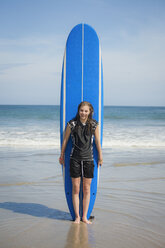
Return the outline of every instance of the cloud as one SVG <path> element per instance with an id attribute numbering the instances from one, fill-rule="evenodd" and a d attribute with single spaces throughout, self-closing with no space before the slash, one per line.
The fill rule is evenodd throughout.
<path id="1" fill-rule="evenodd" d="M 1 73 L 7 70 L 9 74 L 18 71 L 17 68 L 21 66 L 27 67 L 22 69 L 22 71 L 27 69 L 31 68 L 31 70 L 39 72 L 39 66 L 40 68 L 40 75 L 44 71 L 49 73 L 52 69 L 52 72 L 59 72 L 59 68 L 62 64 L 63 54 L 65 45 L 64 40 L 60 36 L 40 37 L 31 36 L 31 37 L 16 39 L 0 39 L 0 69 Z"/>
<path id="2" fill-rule="evenodd" d="M 120 105 L 165 105 L 163 93 L 165 90 L 165 73 L 164 69 L 165 59 L 165 34 L 156 30 L 141 30 L 141 32 L 132 34 L 123 29 L 115 33 L 116 37 L 112 38 L 110 34 L 104 35 L 101 43 L 102 47 L 102 52 L 104 79 L 105 99 L 105 104 Z M 35 35 L 34 36 L 24 37 L 17 39 L 0 39 L 0 98 L 4 100 L 8 101 L 9 97 L 8 89 L 14 89 L 9 98 L 19 102 L 26 101 L 36 101 L 36 99 L 41 102 L 48 103 L 55 104 L 59 104 L 59 96 L 61 77 L 62 63 L 66 37 L 61 35 L 43 37 Z"/>
<path id="3" fill-rule="evenodd" d="M 163 35 L 159 33 L 142 33 L 135 37 L 129 36 L 127 34 L 127 41 L 128 45 L 121 46 L 116 48 L 112 48 L 109 44 L 109 48 L 103 51 L 103 56 L 105 60 L 105 66 L 108 66 L 110 64 L 113 69 L 110 71 L 112 69 L 106 70 L 111 72 L 110 74 L 117 78 L 121 80 L 124 79 L 136 80 L 140 80 L 145 79 L 147 80 L 152 78 L 152 80 L 160 80 L 165 79 L 165 73 L 164 69 L 165 59 L 165 34 Z"/>
<path id="4" fill-rule="evenodd" d="M 142 32 L 135 36 L 129 35 L 127 32 L 121 33 L 120 39 L 121 45 L 114 46 L 116 45 L 110 43 L 104 47 L 104 41 L 102 51 L 104 74 L 105 102 L 109 104 L 118 105 L 129 105 L 130 103 L 136 105 L 165 105 L 165 101 L 164 99 L 163 92 L 165 92 L 165 72 L 164 68 L 165 60 L 165 34 L 153 31 L 148 31 L 146 32 Z M 109 41 L 105 40 L 106 44 Z"/>
<path id="5" fill-rule="evenodd" d="M 61 77 L 62 63 L 65 44 L 65 40 L 58 36 L 52 36 L 48 37 L 30 37 L 17 39 L 0 40 L 1 45 L 0 54 L 0 95 L 1 103 L 10 103 L 14 102 L 19 104 L 24 103 L 29 104 L 45 103 L 55 104 L 59 104 L 59 97 Z"/>
<path id="6" fill-rule="evenodd" d="M 11 63 L 7 64 L 0 64 L 0 74 L 4 74 L 5 72 L 6 71 L 16 67 L 21 67 L 29 65 L 29 63 Z"/>
<path id="7" fill-rule="evenodd" d="M 25 37 L 21 37 L 10 39 L 0 38 L 0 46 L 7 47 L 29 47 L 44 46 L 48 46 L 57 45 L 58 43 L 58 47 L 61 43 L 62 38 L 63 40 L 63 36 L 61 35 L 55 35 L 43 36 L 39 35 L 35 34 L 37 35 L 32 35 Z"/>

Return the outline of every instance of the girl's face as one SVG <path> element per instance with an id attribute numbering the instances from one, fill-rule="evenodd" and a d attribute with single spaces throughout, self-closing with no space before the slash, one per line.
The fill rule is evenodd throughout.
<path id="1" fill-rule="evenodd" d="M 80 107 L 79 111 L 80 121 L 85 122 L 86 122 L 90 113 L 90 110 L 88 105 L 84 105 Z"/>

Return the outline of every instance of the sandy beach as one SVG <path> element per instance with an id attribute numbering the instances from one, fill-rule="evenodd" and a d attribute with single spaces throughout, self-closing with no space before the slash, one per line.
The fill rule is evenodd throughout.
<path id="1" fill-rule="evenodd" d="M 2 148 L 0 154 L 0 247 L 5 248 L 42 248 L 85 247 L 138 248 L 165 248 L 165 216 L 164 212 L 165 206 L 164 168 L 165 164 L 165 157 L 163 149 L 158 151 L 149 149 L 142 150 L 132 149 L 128 150 L 110 149 L 103 149 L 104 160 L 104 164 L 100 171 L 100 181 L 94 210 L 92 213 L 95 217 L 91 226 L 83 223 L 77 225 L 72 222 L 65 199 L 61 169 L 58 160 L 59 151 L 54 149 L 42 150 Z"/>

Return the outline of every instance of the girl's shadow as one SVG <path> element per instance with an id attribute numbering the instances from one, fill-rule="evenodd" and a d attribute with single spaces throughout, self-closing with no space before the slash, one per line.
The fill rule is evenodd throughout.
<path id="1" fill-rule="evenodd" d="M 31 203 L 25 203 L 7 202 L 3 202 L 5 203 L 0 203 L 0 208 L 10 210 L 17 213 L 31 215 L 31 216 L 49 218 L 59 220 L 71 220 L 71 215 L 67 212 L 62 211 L 57 209 L 49 208 L 46 206 L 41 204 Z"/>

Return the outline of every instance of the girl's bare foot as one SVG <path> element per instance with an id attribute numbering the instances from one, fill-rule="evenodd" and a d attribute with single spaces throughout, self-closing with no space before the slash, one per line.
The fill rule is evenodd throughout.
<path id="1" fill-rule="evenodd" d="M 79 224 L 80 222 L 80 217 L 76 217 L 74 223 Z"/>
<path id="2" fill-rule="evenodd" d="M 92 222 L 88 221 L 87 218 L 82 218 L 82 221 L 87 224 L 92 224 Z"/>

